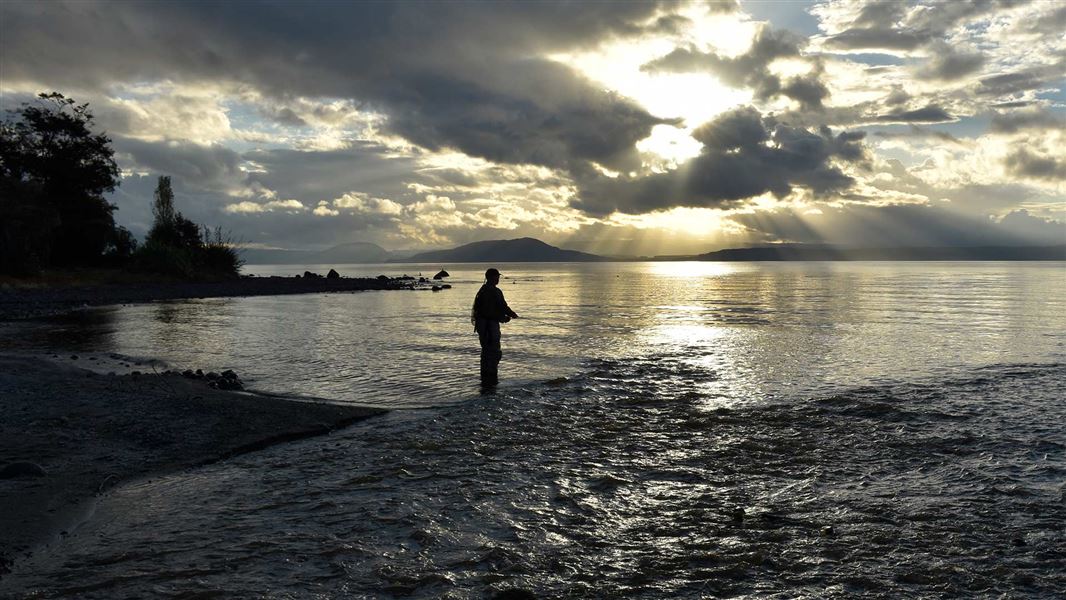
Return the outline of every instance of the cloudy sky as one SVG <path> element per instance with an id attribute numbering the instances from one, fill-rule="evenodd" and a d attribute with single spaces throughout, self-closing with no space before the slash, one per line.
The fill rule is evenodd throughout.
<path id="1" fill-rule="evenodd" d="M 477 240 L 532 236 L 572 248 L 619 254 L 689 253 L 766 242 L 826 242 L 861 246 L 1064 243 L 1066 234 L 1066 3 L 1061 0 L 729 2 L 395 2 L 5 2 L 0 5 L 0 86 L 3 108 L 14 108 L 37 92 L 56 90 L 89 105 L 112 140 L 124 179 L 113 197 L 119 222 L 141 235 L 151 223 L 150 203 L 158 175 L 172 175 L 179 208 L 194 221 L 229 228 L 238 238 L 263 247 L 315 249 L 350 241 L 372 241 L 392 250 L 443 247 Z"/>

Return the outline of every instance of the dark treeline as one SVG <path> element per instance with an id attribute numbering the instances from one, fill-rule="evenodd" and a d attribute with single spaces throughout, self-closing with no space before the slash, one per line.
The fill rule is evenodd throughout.
<path id="1" fill-rule="evenodd" d="M 113 214 L 117 208 L 103 197 L 119 185 L 119 171 L 109 137 L 93 131 L 93 117 L 87 104 L 80 104 L 56 92 L 39 95 L 36 103 L 25 103 L 0 123 L 0 273 L 18 276 L 32 276 L 50 268 L 109 267 L 186 278 L 216 278 L 236 275 L 241 263 L 237 253 L 223 232 L 200 227 L 182 216 L 174 207 L 169 177 L 160 177 L 153 208 L 155 223 L 142 246 L 126 228 L 116 225 Z"/>

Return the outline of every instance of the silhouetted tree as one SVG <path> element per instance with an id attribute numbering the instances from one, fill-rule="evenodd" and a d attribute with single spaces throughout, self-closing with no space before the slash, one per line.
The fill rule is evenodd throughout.
<path id="1" fill-rule="evenodd" d="M 154 195 L 153 209 L 154 221 L 146 239 L 147 243 L 158 244 L 185 249 L 194 249 L 204 245 L 199 226 L 183 216 L 174 206 L 174 197 L 169 176 L 160 176 Z"/>
<path id="2" fill-rule="evenodd" d="M 48 264 L 63 266 L 98 262 L 114 237 L 113 206 L 102 196 L 119 185 L 119 173 L 108 136 L 92 132 L 93 118 L 86 104 L 79 104 L 59 93 L 39 94 L 37 103 L 25 103 L 0 125 L 0 191 L 4 199 L 0 203 L 0 267 L 9 272 L 32 271 Z"/>
<path id="3" fill-rule="evenodd" d="M 154 193 L 154 201 L 152 209 L 154 218 L 154 225 L 153 229 L 172 227 L 176 221 L 177 213 L 173 201 L 173 192 L 171 186 L 171 178 L 168 176 L 160 176 L 158 180 L 157 187 Z"/>
<path id="4" fill-rule="evenodd" d="M 199 226 L 183 216 L 176 208 L 170 177 L 160 175 L 155 193 L 152 207 L 154 221 L 144 244 L 133 253 L 130 267 L 135 270 L 186 279 L 212 279 L 237 277 L 242 264 L 236 246 L 228 235 L 219 228 L 212 230 L 204 226 L 202 232 Z"/>

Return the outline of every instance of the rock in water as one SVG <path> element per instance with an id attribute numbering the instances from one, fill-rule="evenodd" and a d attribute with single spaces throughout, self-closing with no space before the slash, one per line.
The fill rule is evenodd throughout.
<path id="1" fill-rule="evenodd" d="M 451 275 L 445 270 L 443 269 L 433 276 L 434 281 L 435 280 L 441 280 L 446 277 L 448 277 Z"/>
<path id="2" fill-rule="evenodd" d="M 0 479 L 8 479 L 25 476 L 30 477 L 42 477 L 47 475 L 46 471 L 38 464 L 31 462 L 14 462 L 6 465 L 0 469 Z"/>
<path id="3" fill-rule="evenodd" d="M 339 279 L 340 277 L 339 273 L 338 272 L 331 268 L 328 272 L 326 276 L 327 279 Z"/>

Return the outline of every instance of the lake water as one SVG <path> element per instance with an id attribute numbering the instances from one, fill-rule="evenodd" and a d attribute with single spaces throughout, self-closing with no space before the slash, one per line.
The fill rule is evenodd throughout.
<path id="1" fill-rule="evenodd" d="M 328 437 L 285 445 L 195 471 L 122 488 L 102 501 L 94 518 L 51 555 L 42 555 L 0 585 L 55 596 L 128 597 L 193 594 L 209 597 L 482 597 L 492 591 L 518 587 L 546 597 L 682 597 L 754 595 L 1053 595 L 1066 588 L 1066 267 L 1059 263 L 675 263 L 500 264 L 507 301 L 523 317 L 504 326 L 501 388 L 493 394 L 479 394 L 477 341 L 468 313 L 485 265 L 447 265 L 453 289 L 198 300 L 91 309 L 74 317 L 3 325 L 0 349 L 113 352 L 132 357 L 156 357 L 177 368 L 235 369 L 250 387 L 399 410 Z M 433 274 L 441 265 L 337 266 L 344 275 Z M 307 266 L 246 267 L 257 274 L 297 273 Z"/>

